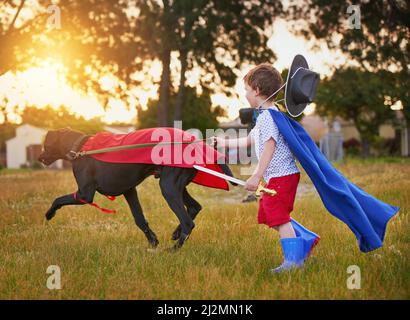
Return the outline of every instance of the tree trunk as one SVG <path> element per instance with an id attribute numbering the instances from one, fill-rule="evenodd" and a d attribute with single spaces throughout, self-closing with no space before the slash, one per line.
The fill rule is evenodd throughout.
<path id="1" fill-rule="evenodd" d="M 185 101 L 186 87 L 185 87 L 187 64 L 187 53 L 182 51 L 180 53 L 181 70 L 180 75 L 180 82 L 179 86 L 178 93 L 176 100 L 174 119 L 176 121 L 182 120 L 183 104 L 184 106 Z"/>
<path id="2" fill-rule="evenodd" d="M 360 138 L 361 142 L 361 154 L 363 158 L 367 158 L 370 156 L 371 138 L 371 137 L 375 135 L 371 133 L 366 127 L 363 122 L 359 121 L 356 117 L 353 121 L 357 130 L 359 133 Z M 378 124 L 377 127 L 378 129 Z"/>
<path id="3" fill-rule="evenodd" d="M 362 155 L 364 158 L 368 158 L 370 155 L 370 144 L 368 139 L 366 138 L 362 138 Z"/>
<path id="4" fill-rule="evenodd" d="M 159 98 L 157 114 L 158 126 L 163 127 L 168 126 L 168 112 L 169 108 L 170 88 L 171 81 L 170 76 L 170 57 L 171 53 L 170 50 L 164 50 L 161 61 L 162 61 L 162 72 L 160 85 L 159 92 Z"/>

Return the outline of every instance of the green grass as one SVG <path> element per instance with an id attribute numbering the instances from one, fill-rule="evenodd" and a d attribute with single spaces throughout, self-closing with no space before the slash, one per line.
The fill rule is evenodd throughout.
<path id="1" fill-rule="evenodd" d="M 408 160 L 388 162 L 348 159 L 345 163 L 335 165 L 344 175 L 368 192 L 382 200 L 402 208 L 389 224 L 384 245 L 381 249 L 365 254 L 359 251 L 355 237 L 347 227 L 327 212 L 316 192 L 298 196 L 292 217 L 321 235 L 321 240 L 304 269 L 273 276 L 268 270 L 282 262 L 281 248 L 276 232 L 257 224 L 257 203 L 243 204 L 239 200 L 246 194 L 241 188 L 234 188 L 229 192 L 193 185 L 189 187 L 191 194 L 202 204 L 203 209 L 196 220 L 196 227 L 183 249 L 175 254 L 163 251 L 173 245 L 169 237 L 177 224 L 177 218 L 168 208 L 160 193 L 157 180 L 150 178 L 139 187 L 139 195 L 147 219 L 160 240 L 159 250 L 149 253 L 145 237 L 136 227 L 125 201 L 122 197 L 112 202 L 97 194 L 95 201 L 105 207 L 118 209 L 116 215 L 104 214 L 89 206 L 73 206 L 60 209 L 53 221 L 46 223 L 44 214 L 55 197 L 75 191 L 77 187 L 70 171 L 13 170 L 1 171 L 0 178 L 0 299 L 277 299 L 410 299 L 409 233 L 410 187 L 410 164 Z M 58 265 L 61 269 L 62 289 L 53 291 L 46 288 L 47 275 L 46 270 L 49 265 Z M 348 265 L 358 265 L 361 270 L 361 290 L 349 290 L 346 285 Z M 306 174 L 302 173 L 301 183 L 311 183 Z"/>

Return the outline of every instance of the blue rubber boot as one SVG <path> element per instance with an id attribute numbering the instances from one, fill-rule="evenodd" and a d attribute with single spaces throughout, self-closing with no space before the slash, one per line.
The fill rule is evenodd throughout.
<path id="1" fill-rule="evenodd" d="M 274 269 L 270 269 L 272 273 L 278 273 L 284 271 L 290 270 L 293 268 L 298 268 L 302 266 L 304 261 L 304 241 L 300 236 L 295 238 L 285 238 L 280 240 L 283 249 L 284 257 L 284 263 L 280 266 Z"/>
<path id="2" fill-rule="evenodd" d="M 291 219 L 291 223 L 294 230 L 296 234 L 296 237 L 301 237 L 304 241 L 304 260 L 305 260 L 309 257 L 313 250 L 313 249 L 316 245 L 320 239 L 320 236 L 309 230 L 299 223 L 293 219 Z"/>

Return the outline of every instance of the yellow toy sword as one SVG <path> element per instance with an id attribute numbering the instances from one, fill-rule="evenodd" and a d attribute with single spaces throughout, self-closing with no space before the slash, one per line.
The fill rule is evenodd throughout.
<path id="1" fill-rule="evenodd" d="M 207 168 L 196 165 L 192 166 L 198 170 L 212 175 L 223 179 L 237 184 L 243 186 L 247 183 L 246 182 L 237 178 L 230 176 L 224 174 Z M 277 192 L 275 190 L 266 188 L 262 183 L 260 183 L 255 193 L 258 196 L 260 196 L 262 191 L 263 192 L 272 196 L 276 195 Z"/>

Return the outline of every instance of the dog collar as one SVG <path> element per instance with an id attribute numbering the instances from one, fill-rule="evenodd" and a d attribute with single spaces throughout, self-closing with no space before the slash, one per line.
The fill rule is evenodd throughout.
<path id="1" fill-rule="evenodd" d="M 65 155 L 68 160 L 71 161 L 72 161 L 78 158 L 79 156 L 79 151 L 84 143 L 92 136 L 90 135 L 83 135 L 76 140 L 71 148 L 71 150 Z"/>

